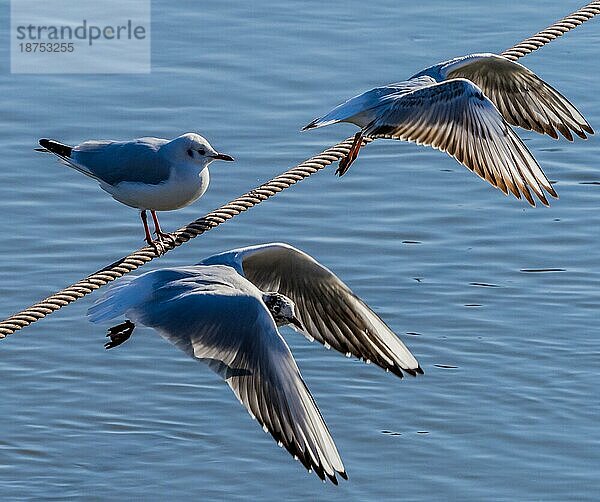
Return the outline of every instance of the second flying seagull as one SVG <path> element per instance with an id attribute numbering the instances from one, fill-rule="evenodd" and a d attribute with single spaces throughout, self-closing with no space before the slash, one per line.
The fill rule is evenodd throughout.
<path id="1" fill-rule="evenodd" d="M 556 192 L 529 151 L 509 125 L 514 125 L 558 138 L 557 130 L 569 140 L 573 139 L 572 132 L 585 139 L 586 133 L 593 134 L 592 128 L 578 110 L 562 95 L 524 66 L 494 54 L 473 54 L 447 61 L 427 68 L 405 81 L 376 88 L 350 99 L 323 116 L 312 121 L 304 129 L 316 128 L 339 122 L 350 122 L 360 127 L 348 156 L 341 161 L 337 173 L 341 176 L 347 171 L 357 156 L 364 137 L 397 139 L 430 146 L 447 153 L 506 194 L 510 191 L 517 198 L 525 197 L 531 205 L 535 205 L 530 188 L 543 203 L 549 205 L 543 190 L 557 198 Z"/>

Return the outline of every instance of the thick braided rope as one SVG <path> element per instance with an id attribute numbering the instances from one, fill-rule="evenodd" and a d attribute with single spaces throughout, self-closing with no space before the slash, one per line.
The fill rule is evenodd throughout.
<path id="1" fill-rule="evenodd" d="M 353 142 L 353 137 L 341 142 L 278 176 L 174 232 L 174 242 L 165 241 L 162 246 L 163 254 L 200 235 L 224 223 L 230 219 L 346 156 Z M 114 280 L 134 270 L 157 257 L 156 251 L 151 246 L 146 246 L 115 262 L 18 313 L 13 315 L 0 323 L 0 339 L 9 335 L 88 294 Z"/>
<path id="2" fill-rule="evenodd" d="M 513 61 L 530 53 L 536 50 L 559 37 L 590 19 L 600 13 L 600 0 L 595 0 L 545 29 L 522 41 L 501 53 L 501 55 Z"/>
<path id="3" fill-rule="evenodd" d="M 173 243 L 165 242 L 162 249 L 166 252 L 211 229 L 216 227 L 230 219 L 346 156 L 353 142 L 353 138 L 349 138 L 296 166 L 258 187 L 183 227 L 174 233 L 175 239 Z M 4 338 L 69 304 L 114 280 L 140 267 L 158 256 L 152 247 L 148 246 L 136 251 L 16 314 L 0 322 L 0 338 Z M 515 60 L 539 48 L 600 13 L 600 0 L 595 0 L 546 29 L 516 45 L 501 54 L 510 59 Z"/>

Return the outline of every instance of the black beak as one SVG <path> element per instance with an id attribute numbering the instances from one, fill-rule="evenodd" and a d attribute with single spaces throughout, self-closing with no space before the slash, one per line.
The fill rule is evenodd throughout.
<path id="1" fill-rule="evenodd" d="M 232 156 L 222 153 L 218 153 L 212 157 L 216 160 L 230 161 L 234 161 L 234 159 Z"/>
<path id="2" fill-rule="evenodd" d="M 294 317 L 291 319 L 290 320 L 290 324 L 291 324 L 297 328 L 302 331 L 305 331 L 305 329 L 302 323 L 298 318 Z"/>

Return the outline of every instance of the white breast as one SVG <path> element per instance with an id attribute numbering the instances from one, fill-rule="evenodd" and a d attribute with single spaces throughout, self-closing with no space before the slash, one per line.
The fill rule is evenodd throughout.
<path id="1" fill-rule="evenodd" d="M 175 210 L 187 206 L 203 195 L 209 186 L 209 171 L 206 166 L 200 173 L 189 170 L 183 170 L 173 169 L 170 177 L 164 182 L 156 185 L 152 185 L 136 182 L 123 182 L 114 186 L 100 183 L 101 188 L 110 194 L 116 200 L 128 206 L 140 209 L 163 211 Z"/>

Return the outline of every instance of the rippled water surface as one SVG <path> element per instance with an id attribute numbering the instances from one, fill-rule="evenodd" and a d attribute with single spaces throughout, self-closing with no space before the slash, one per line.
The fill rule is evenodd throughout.
<path id="1" fill-rule="evenodd" d="M 113 352 L 103 350 L 104 328 L 90 325 L 83 316 L 96 295 L 80 301 L 0 343 L 0 495 L 3 500 L 27 498 L 114 500 L 282 499 L 527 500 L 597 499 L 600 488 L 600 402 L 599 271 L 600 253 L 600 138 L 570 143 L 519 131 L 561 195 L 549 208 L 532 208 L 491 188 L 446 155 L 413 145 L 381 140 L 369 146 L 342 180 L 330 168 L 146 267 L 189 264 L 221 249 L 278 239 L 301 247 L 336 272 L 388 322 L 419 358 L 426 375 L 402 380 L 355 360 L 346 359 L 285 330 L 286 337 L 344 459 L 351 480 L 335 488 L 307 473 L 252 422 L 225 385 L 212 373 L 147 330 Z M 164 228 L 176 228 L 354 132 L 348 124 L 300 134 L 299 127 L 345 98 L 376 85 L 402 79 L 435 62 L 471 52 L 503 50 L 580 6 L 577 1 L 543 2 L 392 1 L 358 2 L 289 1 L 282 2 L 153 2 L 151 75 L 9 75 L 7 37 L 2 35 L 0 202 L 0 313 L 5 316 L 106 265 L 143 243 L 137 212 L 116 203 L 89 180 L 33 150 L 39 137 L 52 137 L 72 143 L 91 138 L 171 137 L 190 130 L 204 133 L 218 149 L 236 156 L 236 164 L 213 164 L 211 189 L 203 199 L 180 211 L 161 215 Z M 598 76 L 600 25 L 595 19 L 521 61 L 569 97 L 598 131 L 600 127 L 600 86 Z"/>

